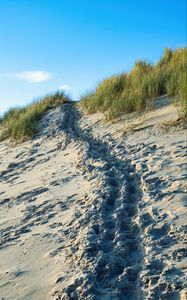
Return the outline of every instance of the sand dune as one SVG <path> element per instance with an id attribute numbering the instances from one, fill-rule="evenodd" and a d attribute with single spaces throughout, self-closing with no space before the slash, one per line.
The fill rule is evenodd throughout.
<path id="1" fill-rule="evenodd" d="M 186 177 L 186 132 L 183 126 L 164 126 L 163 123 L 177 119 L 177 111 L 166 100 L 158 99 L 158 109 L 140 116 L 132 114 L 111 124 L 104 121 L 100 114 L 85 116 L 81 109 L 72 104 L 68 104 L 50 111 L 43 117 L 39 125 L 39 132 L 31 141 L 12 147 L 9 140 L 0 143 L 0 227 L 1 231 L 0 254 L 0 299 L 57 299 L 89 299 L 102 300 L 169 299 L 186 299 L 185 285 L 186 267 L 185 255 L 186 251 L 185 237 L 186 225 L 185 183 Z"/>

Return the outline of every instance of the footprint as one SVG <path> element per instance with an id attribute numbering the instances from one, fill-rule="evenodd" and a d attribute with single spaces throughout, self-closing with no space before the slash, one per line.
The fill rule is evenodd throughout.
<path id="1" fill-rule="evenodd" d="M 152 217 L 149 213 L 143 213 L 145 214 L 141 215 L 141 220 L 140 218 L 141 224 L 142 227 L 146 227 L 152 223 L 154 221 Z"/>

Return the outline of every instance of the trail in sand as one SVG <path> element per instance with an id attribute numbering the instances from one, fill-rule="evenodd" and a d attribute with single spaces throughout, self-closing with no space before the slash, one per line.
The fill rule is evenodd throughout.
<path id="1" fill-rule="evenodd" d="M 68 104 L 51 111 L 42 118 L 39 127 L 39 134 L 31 141 L 10 149 L 9 140 L 0 144 L 1 167 L 0 188 L 0 224 L 1 232 L 0 265 L 0 295 L 2 299 L 94 299 L 98 300 L 173 299 L 185 299 L 184 285 L 185 281 L 185 232 L 184 189 L 185 169 L 183 169 L 185 148 L 184 132 L 176 133 L 177 138 L 166 134 L 165 142 L 158 136 L 155 144 L 154 130 L 148 129 L 141 137 L 138 132 L 130 136 L 116 135 L 118 125 L 105 126 L 99 118 L 85 116 L 72 104 Z M 169 156 L 167 151 L 175 151 L 176 156 Z M 178 171 L 181 177 L 175 178 Z"/>

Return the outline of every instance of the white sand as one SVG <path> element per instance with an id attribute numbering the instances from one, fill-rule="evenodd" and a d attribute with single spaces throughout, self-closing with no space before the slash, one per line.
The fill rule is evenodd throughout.
<path id="1" fill-rule="evenodd" d="M 164 299 L 169 300 L 186 299 L 185 290 L 185 277 L 186 273 L 185 250 L 186 209 L 185 204 L 185 181 L 186 177 L 185 160 L 186 133 L 182 126 L 170 127 L 160 125 L 166 122 L 177 119 L 177 110 L 165 99 L 158 99 L 157 109 L 142 115 L 131 114 L 111 124 L 104 121 L 100 114 L 85 116 L 74 106 L 69 104 L 51 111 L 44 116 L 39 125 L 39 134 L 31 141 L 12 147 L 9 140 L 0 143 L 0 228 L 1 232 L 0 253 L 0 299 L 86 299 L 107 300 Z"/>

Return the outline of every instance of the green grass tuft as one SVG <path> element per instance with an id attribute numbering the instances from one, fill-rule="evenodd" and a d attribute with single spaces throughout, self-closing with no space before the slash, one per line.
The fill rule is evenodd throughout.
<path id="1" fill-rule="evenodd" d="M 12 108 L 5 113 L 1 119 L 0 123 L 2 130 L 2 132 L 0 136 L 0 140 L 10 137 L 14 140 L 22 142 L 32 137 L 36 133 L 37 129 L 37 123 L 41 116 L 50 109 L 61 105 L 71 100 L 61 92 L 57 92 L 54 94 L 48 95 L 43 98 L 38 99 L 37 101 L 33 101 L 30 105 L 23 107 Z"/>
<path id="2" fill-rule="evenodd" d="M 175 98 L 176 102 L 180 107 L 180 111 L 181 117 L 186 118 L 187 116 L 187 85 L 186 87 L 187 52 L 187 48 L 179 48 L 174 51 L 168 48 L 164 52 L 162 57 L 157 63 L 153 64 L 146 61 L 137 61 L 132 70 L 128 73 L 122 73 L 106 79 L 99 83 L 95 90 L 86 94 L 81 97 L 81 105 L 87 113 L 94 113 L 98 111 L 103 112 L 107 119 L 113 119 L 120 113 L 127 113 L 135 111 L 143 111 L 148 109 L 153 106 L 154 100 L 157 97 L 166 94 Z"/>

